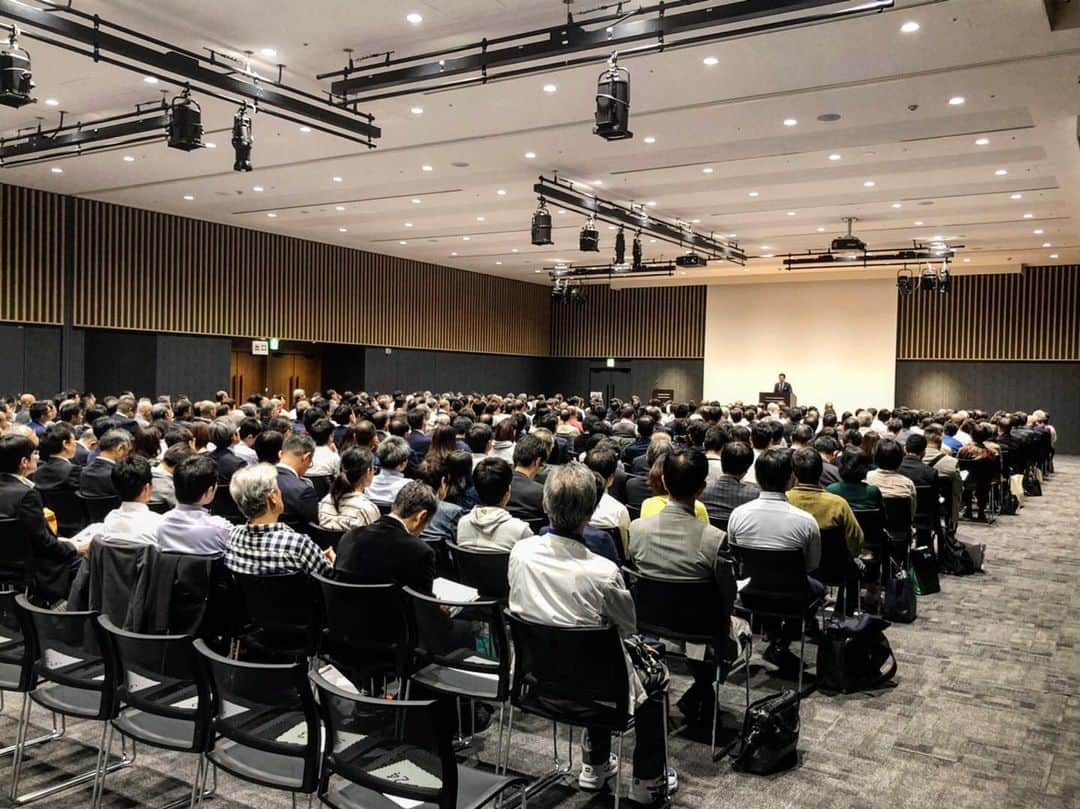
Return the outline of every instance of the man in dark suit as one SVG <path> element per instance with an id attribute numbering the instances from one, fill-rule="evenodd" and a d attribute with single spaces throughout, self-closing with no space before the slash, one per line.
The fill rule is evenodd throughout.
<path id="1" fill-rule="evenodd" d="M 907 443 L 903 446 L 904 456 L 900 466 L 896 471 L 912 480 L 916 487 L 929 487 L 932 493 L 931 498 L 932 502 L 937 503 L 938 497 L 938 471 L 923 461 L 926 450 L 927 441 L 924 435 L 914 433 L 908 436 Z M 917 530 L 919 544 L 928 544 L 933 541 L 930 532 L 924 527 Z"/>
<path id="2" fill-rule="evenodd" d="M 517 441 L 513 452 L 514 470 L 511 486 L 510 499 L 506 507 L 510 514 L 531 524 L 545 518 L 542 505 L 543 486 L 534 479 L 546 456 L 546 447 L 535 435 L 527 434 Z"/>
<path id="3" fill-rule="evenodd" d="M 239 456 L 231 448 L 239 442 L 238 430 L 234 422 L 228 419 L 220 419 L 211 423 L 209 430 L 211 442 L 215 445 L 215 450 L 208 455 L 216 462 L 218 481 L 218 485 L 227 487 L 234 473 L 240 468 L 244 468 L 248 464 Z"/>
<path id="4" fill-rule="evenodd" d="M 102 435 L 98 443 L 98 456 L 82 470 L 79 487 L 84 495 L 94 497 L 116 496 L 117 492 L 112 481 L 112 470 L 117 461 L 127 456 L 133 445 L 132 434 L 123 429 L 112 428 Z"/>
<path id="5" fill-rule="evenodd" d="M 410 481 L 398 493 L 390 513 L 369 525 L 349 530 L 338 543 L 335 572 L 337 578 L 356 583 L 396 583 L 426 594 L 431 594 L 435 573 L 435 554 L 431 547 L 418 537 L 437 511 L 438 501 L 430 487 L 418 481 Z"/>
<path id="6" fill-rule="evenodd" d="M 39 445 L 39 455 L 45 461 L 40 463 L 31 478 L 38 489 L 53 489 L 64 488 L 78 490 L 82 468 L 74 463 L 77 444 L 73 429 L 63 421 L 50 426 L 41 439 Z"/>
<path id="7" fill-rule="evenodd" d="M 426 433 L 427 412 L 425 408 L 417 407 L 408 411 L 407 417 L 409 432 L 406 438 L 410 448 L 412 459 L 416 464 L 422 461 L 431 443 L 431 436 Z"/>
<path id="8" fill-rule="evenodd" d="M 778 380 L 774 385 L 774 393 L 783 394 L 792 394 L 792 385 L 786 381 L 786 376 L 783 372 L 778 375 Z"/>
<path id="9" fill-rule="evenodd" d="M 36 469 L 33 443 L 21 434 L 0 436 L 0 517 L 18 520 L 16 529 L 27 539 L 32 549 L 32 568 L 29 572 L 33 591 L 46 602 L 53 602 L 66 596 L 80 555 L 84 555 L 90 543 L 79 546 L 69 542 L 58 540 L 45 522 L 41 497 L 30 478 Z"/>
<path id="10" fill-rule="evenodd" d="M 638 457 L 646 454 L 655 426 L 653 418 L 649 416 L 643 416 L 638 419 L 636 424 L 638 437 L 622 450 L 622 461 L 627 464 L 631 464 Z"/>
<path id="11" fill-rule="evenodd" d="M 314 442 L 309 436 L 293 433 L 284 440 L 277 465 L 278 475 L 278 485 L 284 501 L 284 510 L 279 520 L 290 525 L 299 526 L 318 522 L 318 497 L 311 482 L 304 477 L 311 466 L 315 448 Z"/>

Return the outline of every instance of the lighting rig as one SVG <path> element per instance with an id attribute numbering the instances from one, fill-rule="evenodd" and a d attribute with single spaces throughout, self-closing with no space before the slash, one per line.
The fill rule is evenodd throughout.
<path id="1" fill-rule="evenodd" d="M 807 268 L 840 267 L 860 267 L 864 268 L 898 266 L 906 266 L 912 263 L 953 260 L 956 249 L 965 245 L 950 245 L 944 242 L 925 243 L 914 240 L 910 249 L 872 249 L 861 239 L 853 233 L 853 226 L 857 219 L 853 217 L 843 219 L 847 224 L 847 233 L 834 239 L 827 250 L 811 250 L 784 254 L 782 263 L 787 270 Z"/>
<path id="2" fill-rule="evenodd" d="M 621 59 L 883 11 L 894 6 L 894 0 L 738 0 L 721 4 L 713 0 L 671 0 L 624 10 L 625 2 L 608 3 L 582 13 L 588 20 L 578 21 L 568 9 L 565 24 L 490 38 L 459 46 L 395 58 L 387 51 L 377 63 L 350 58 L 344 68 L 317 76 L 319 80 L 332 79 L 331 91 L 342 107 L 386 98 L 466 87 L 607 61 L 616 50 Z M 619 100 L 612 108 L 623 116 L 622 125 L 610 130 L 618 138 L 631 136 L 625 126 L 629 109 L 629 82 L 624 70 L 625 85 L 605 94 Z M 611 69 L 600 77 L 598 90 L 604 87 Z M 597 105 L 597 130 L 605 129 Z M 608 137 L 603 130 L 596 133 Z"/>
<path id="3" fill-rule="evenodd" d="M 567 305 L 571 304 L 578 305 L 584 305 L 587 301 L 587 294 L 585 285 L 580 282 L 576 284 L 572 284 L 569 278 L 556 278 L 552 288 L 551 294 L 553 302 Z"/>
<path id="4" fill-rule="evenodd" d="M 202 112 L 191 92 L 239 105 L 233 123 L 233 145 L 236 153 L 235 170 L 250 171 L 253 137 L 250 111 L 256 111 L 373 148 L 381 133 L 372 115 L 357 110 L 355 105 L 343 110 L 330 95 L 324 98 L 283 82 L 281 65 L 276 78 L 260 75 L 245 58 L 226 55 L 213 50 L 203 53 L 191 51 L 52 0 L 38 0 L 33 4 L 8 0 L 0 0 L 0 18 L 11 20 L 9 43 L 0 47 L 0 104 L 17 107 L 37 100 L 29 96 L 34 86 L 30 56 L 19 44 L 20 38 L 38 41 L 143 75 L 182 85 L 183 91 L 169 107 L 170 118 L 159 130 L 167 130 L 169 146 L 189 151 L 202 147 Z M 54 150 L 47 139 L 38 138 L 33 145 L 21 144 L 25 153 Z M 86 129 L 80 139 L 84 143 L 104 139 L 86 134 Z"/>
<path id="5" fill-rule="evenodd" d="M 623 265 L 625 261 L 626 239 L 623 227 L 636 233 L 639 251 L 641 234 L 688 249 L 687 255 L 679 257 L 680 266 L 695 267 L 704 266 L 707 260 L 725 260 L 743 266 L 747 258 L 736 243 L 697 233 L 685 222 L 666 220 L 648 213 L 647 207 L 622 204 L 604 199 L 580 188 L 578 184 L 555 175 L 551 178 L 540 176 L 533 190 L 541 199 L 581 213 L 589 218 L 578 241 L 584 251 L 599 250 L 596 222 L 603 221 L 621 228 L 616 236 L 614 265 Z M 620 236 L 623 244 L 620 250 Z"/>
<path id="6" fill-rule="evenodd" d="M 628 277 L 641 278 L 672 277 L 681 266 L 674 260 L 658 260 L 654 261 L 643 261 L 637 266 L 613 263 L 586 265 L 556 265 L 545 269 L 557 284 L 560 279 L 599 280 L 603 279 L 609 281 Z"/>

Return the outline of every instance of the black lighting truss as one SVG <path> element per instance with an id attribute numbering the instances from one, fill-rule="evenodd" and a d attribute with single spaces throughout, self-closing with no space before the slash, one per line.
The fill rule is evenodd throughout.
<path id="1" fill-rule="evenodd" d="M 948 245 L 944 247 L 936 247 L 917 242 L 909 249 L 883 249 L 859 251 L 858 255 L 845 255 L 827 251 L 805 251 L 798 253 L 783 254 L 783 265 L 788 271 L 804 268 L 852 268 L 899 267 L 921 262 L 952 261 L 955 255 L 955 250 L 965 245 Z"/>
<path id="2" fill-rule="evenodd" d="M 75 9 L 70 4 L 37 0 L 37 6 L 13 0 L 0 0 L 0 17 L 19 24 L 21 37 L 43 42 L 102 62 L 185 86 L 204 95 L 235 104 L 247 99 L 263 113 L 374 148 L 381 132 L 372 115 L 354 110 L 344 111 L 331 100 L 257 74 L 248 68 L 223 63 L 222 55 L 213 51 L 200 54 Z"/>
<path id="3" fill-rule="evenodd" d="M 393 51 L 382 53 L 380 62 L 359 66 L 351 57 L 345 68 L 317 76 L 321 79 L 336 78 L 330 88 L 344 106 L 414 93 L 451 89 L 604 61 L 617 49 L 620 59 L 882 11 L 893 6 L 895 0 L 741 0 L 717 4 L 716 0 L 670 0 L 623 10 L 630 3 L 617 2 L 599 6 L 586 22 L 576 21 L 568 12 L 566 24 L 491 38 L 453 48 L 392 59 Z"/>
<path id="4" fill-rule="evenodd" d="M 138 105 L 135 110 L 84 123 L 64 124 L 62 112 L 57 127 L 47 128 L 40 123 L 35 128 L 21 131 L 14 136 L 0 139 L 0 166 L 7 168 L 79 156 L 85 154 L 163 140 L 169 121 L 169 107 L 163 102 Z"/>
<path id="5" fill-rule="evenodd" d="M 616 265 L 612 263 L 588 265 L 556 265 L 545 269 L 553 280 L 561 278 L 588 279 L 605 279 L 609 281 L 625 278 L 671 277 L 681 268 L 672 260 L 644 262 L 637 270 L 630 265 Z"/>
<path id="6" fill-rule="evenodd" d="M 735 243 L 697 233 L 685 223 L 668 221 L 649 214 L 645 206 L 622 205 L 579 190 L 573 182 L 556 176 L 550 179 L 540 175 L 533 191 L 550 202 L 577 211 L 601 221 L 642 232 L 663 241 L 701 252 L 706 258 L 727 260 L 743 266 L 747 257 Z"/>

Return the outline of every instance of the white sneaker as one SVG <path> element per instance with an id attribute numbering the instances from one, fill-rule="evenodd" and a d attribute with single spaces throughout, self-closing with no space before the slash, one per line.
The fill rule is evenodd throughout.
<path id="1" fill-rule="evenodd" d="M 639 779 L 634 777 L 628 793 L 628 798 L 636 803 L 648 806 L 656 803 L 674 794 L 678 788 L 678 777 L 675 768 L 667 768 L 666 781 L 664 776 L 660 776 L 653 779 Z"/>
<path id="2" fill-rule="evenodd" d="M 613 752 L 606 763 L 597 765 L 583 764 L 578 779 L 578 784 L 581 789 L 591 791 L 596 791 L 601 789 L 609 778 L 614 777 L 617 773 L 619 761 Z"/>

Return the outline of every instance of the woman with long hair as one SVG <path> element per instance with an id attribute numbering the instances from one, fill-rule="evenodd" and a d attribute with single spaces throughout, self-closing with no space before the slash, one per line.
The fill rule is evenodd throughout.
<path id="1" fill-rule="evenodd" d="M 424 458 L 435 458 L 445 462 L 452 453 L 458 450 L 457 443 L 457 432 L 452 426 L 447 425 L 437 427 L 433 432 L 431 441 Z"/>
<path id="2" fill-rule="evenodd" d="M 367 525 L 379 519 L 380 510 L 364 493 L 374 477 L 373 456 L 366 449 L 352 448 L 342 453 L 339 473 L 332 483 L 329 493 L 320 501 L 318 512 L 320 527 L 333 530 L 346 530 Z"/>

